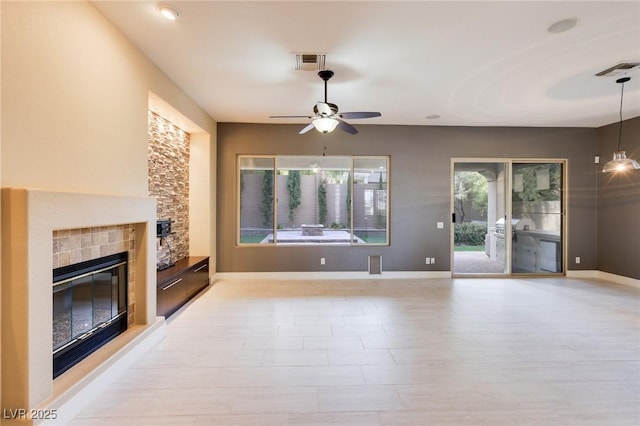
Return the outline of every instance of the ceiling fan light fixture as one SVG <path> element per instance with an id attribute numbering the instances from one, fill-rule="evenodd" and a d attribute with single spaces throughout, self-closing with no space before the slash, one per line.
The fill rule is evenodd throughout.
<path id="1" fill-rule="evenodd" d="M 326 134 L 334 131 L 338 125 L 339 122 L 336 119 L 327 117 L 320 117 L 322 118 L 317 118 L 312 121 L 315 128 L 320 132 Z"/>
<path id="2" fill-rule="evenodd" d="M 179 18 L 180 14 L 179 10 L 175 7 L 171 5 L 167 4 L 158 4 L 156 8 L 159 14 L 171 21 L 175 21 Z"/>
<path id="3" fill-rule="evenodd" d="M 332 132 L 337 128 L 347 133 L 354 135 L 358 133 L 357 129 L 344 120 L 347 119 L 360 119 L 378 117 L 382 115 L 380 112 L 367 112 L 363 111 L 355 112 L 346 112 L 338 113 L 338 105 L 328 102 L 327 97 L 327 82 L 335 73 L 330 70 L 320 70 L 317 75 L 324 81 L 324 102 L 318 102 L 313 108 L 314 116 L 270 116 L 270 118 L 305 118 L 312 119 L 311 123 L 304 127 L 298 134 L 304 134 L 315 128 L 315 129 L 324 134 Z"/>

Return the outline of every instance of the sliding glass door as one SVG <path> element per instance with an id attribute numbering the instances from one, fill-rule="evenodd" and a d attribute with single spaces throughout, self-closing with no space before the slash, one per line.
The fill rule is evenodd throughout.
<path id="1" fill-rule="evenodd" d="M 563 164 L 558 162 L 514 163 L 512 169 L 511 201 L 513 222 L 512 255 L 511 272 L 529 274 L 563 273 L 563 220 L 564 216 L 563 187 Z"/>
<path id="2" fill-rule="evenodd" d="M 468 162 L 455 162 L 453 166 L 453 243 L 452 270 L 454 274 L 508 274 L 508 261 L 504 235 L 504 217 L 507 210 L 506 203 L 506 175 L 509 163 L 472 160 Z"/>
<path id="3" fill-rule="evenodd" d="M 563 231 L 565 224 L 564 161 L 548 161 L 510 160 L 496 161 L 477 159 L 454 160 L 452 166 L 452 211 L 453 215 L 452 238 L 452 271 L 454 275 L 478 275 L 555 274 L 564 272 L 564 244 Z"/>

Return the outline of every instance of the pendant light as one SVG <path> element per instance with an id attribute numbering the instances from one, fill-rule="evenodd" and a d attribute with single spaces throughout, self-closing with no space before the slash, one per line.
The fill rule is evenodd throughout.
<path id="1" fill-rule="evenodd" d="M 622 109 L 624 94 L 624 84 L 630 80 L 630 77 L 624 77 L 617 80 L 617 83 L 621 84 L 620 118 L 619 127 L 619 132 L 617 149 L 613 154 L 613 159 L 606 163 L 603 168 L 603 172 L 607 173 L 610 172 L 624 172 L 628 170 L 640 169 L 640 163 L 633 159 L 626 157 L 625 151 L 621 149 L 622 121 Z"/>

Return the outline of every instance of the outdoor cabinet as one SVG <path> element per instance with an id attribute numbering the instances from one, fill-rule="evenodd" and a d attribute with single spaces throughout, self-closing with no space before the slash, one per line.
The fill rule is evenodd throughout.
<path id="1" fill-rule="evenodd" d="M 209 284 L 209 257 L 188 257 L 179 261 L 173 266 L 158 272 L 157 277 L 157 315 L 168 317 L 175 312 Z"/>

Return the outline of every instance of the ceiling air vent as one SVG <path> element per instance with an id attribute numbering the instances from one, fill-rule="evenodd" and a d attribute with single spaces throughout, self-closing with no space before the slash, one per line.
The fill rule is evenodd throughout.
<path id="1" fill-rule="evenodd" d="M 294 69 L 300 71 L 317 71 L 324 70 L 325 65 L 326 54 L 310 53 L 294 53 Z"/>
<path id="2" fill-rule="evenodd" d="M 617 77 L 621 76 L 627 73 L 634 68 L 638 67 L 640 64 L 640 62 L 623 62 L 602 71 L 596 74 L 596 76 Z"/>

